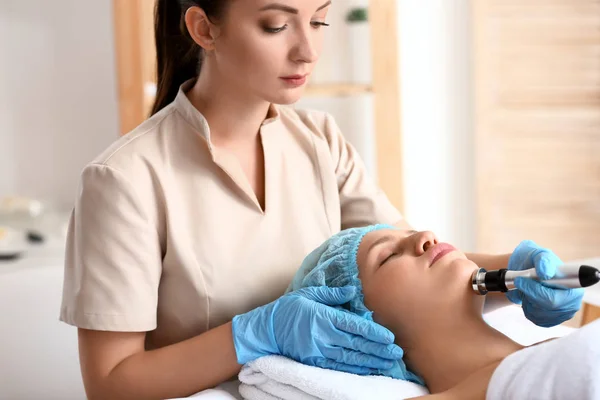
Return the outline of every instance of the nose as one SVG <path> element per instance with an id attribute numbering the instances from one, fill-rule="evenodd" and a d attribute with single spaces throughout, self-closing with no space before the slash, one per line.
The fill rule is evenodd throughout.
<path id="1" fill-rule="evenodd" d="M 297 42 L 292 53 L 292 58 L 294 62 L 301 63 L 315 63 L 318 58 L 318 52 L 316 44 L 316 39 L 311 31 L 303 30 L 298 34 Z"/>
<path id="2" fill-rule="evenodd" d="M 423 231 L 415 235 L 416 238 L 415 243 L 415 252 L 417 256 L 424 254 L 428 249 L 438 243 L 438 239 L 434 233 L 430 231 Z"/>

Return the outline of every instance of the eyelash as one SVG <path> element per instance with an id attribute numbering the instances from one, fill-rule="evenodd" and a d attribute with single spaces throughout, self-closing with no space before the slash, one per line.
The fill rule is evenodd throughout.
<path id="1" fill-rule="evenodd" d="M 396 252 L 392 252 L 389 256 L 384 259 L 380 264 L 380 266 L 382 266 L 393 257 L 401 255 L 400 253 Z"/>
<path id="2" fill-rule="evenodd" d="M 265 27 L 263 28 L 265 32 L 272 34 L 280 33 L 286 29 L 288 25 L 287 24 L 279 28 L 273 28 Z M 318 22 L 314 21 L 316 22 L 311 22 L 311 26 L 315 29 L 318 29 L 323 26 L 327 27 L 331 25 L 324 22 Z"/>
<path id="3" fill-rule="evenodd" d="M 312 27 L 318 29 L 323 26 L 326 27 L 330 26 L 330 25 L 324 22 L 320 22 L 316 21 L 315 22 L 311 22 Z"/>
<path id="4" fill-rule="evenodd" d="M 396 251 L 392 251 L 392 253 L 384 259 L 381 262 L 379 266 L 381 267 L 382 266 L 393 257 L 397 256 L 401 256 L 403 253 L 403 251 L 398 252 Z M 418 231 L 411 231 L 407 238 L 413 235 L 418 233 Z"/>

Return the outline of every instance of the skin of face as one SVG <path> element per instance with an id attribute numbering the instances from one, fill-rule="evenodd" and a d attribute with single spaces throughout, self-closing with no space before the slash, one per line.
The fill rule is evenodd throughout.
<path id="1" fill-rule="evenodd" d="M 437 330 L 440 334 L 463 319 L 465 315 L 481 315 L 483 306 L 483 296 L 477 296 L 470 288 L 471 275 L 478 267 L 458 250 L 451 251 L 432 263 L 434 254 L 447 244 L 441 244 L 433 232 L 417 232 L 413 231 L 384 229 L 371 232 L 364 237 L 359 247 L 357 261 L 366 305 L 373 313 L 374 320 L 392 330 L 396 336 L 396 342 L 405 347 L 409 347 L 419 340 L 419 336 Z"/>
<path id="2" fill-rule="evenodd" d="M 212 58 L 221 78 L 234 85 L 242 97 L 253 97 L 277 104 L 290 104 L 296 102 L 301 96 L 306 84 L 295 85 L 281 78 L 297 75 L 309 77 L 321 53 L 327 14 L 331 3 L 326 0 L 230 0 L 220 21 L 212 21 L 210 30 L 214 36 L 214 43 L 207 55 Z"/>

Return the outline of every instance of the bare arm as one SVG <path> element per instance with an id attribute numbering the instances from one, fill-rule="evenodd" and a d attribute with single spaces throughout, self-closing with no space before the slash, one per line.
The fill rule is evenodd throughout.
<path id="1" fill-rule="evenodd" d="M 145 333 L 117 332 L 108 332 L 79 329 L 78 334 L 81 369 L 87 396 L 90 400 L 99 399 L 162 399 L 188 396 L 195 393 L 215 386 L 229 379 L 237 374 L 241 367 L 238 363 L 233 343 L 231 322 L 188 340 L 148 352 L 144 348 Z"/>

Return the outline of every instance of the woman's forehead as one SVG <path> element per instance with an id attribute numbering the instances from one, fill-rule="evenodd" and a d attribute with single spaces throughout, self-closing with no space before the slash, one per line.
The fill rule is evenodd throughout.
<path id="1" fill-rule="evenodd" d="M 367 256 L 367 255 L 373 247 L 377 247 L 377 245 L 396 238 L 397 231 L 390 229 L 377 229 L 379 230 L 372 231 L 366 234 L 359 245 L 358 252 L 357 256 L 359 260 Z"/>
<path id="2" fill-rule="evenodd" d="M 297 14 L 314 13 L 329 6 L 332 2 L 329 0 L 232 0 L 232 4 L 240 11 L 251 13 L 258 13 L 270 11 L 277 11 L 292 14 Z"/>
<path id="3" fill-rule="evenodd" d="M 389 229 L 381 229 L 370 232 L 365 236 L 365 241 L 369 242 L 379 240 L 384 240 L 381 238 L 402 238 L 410 236 L 419 232 L 415 230 Z"/>

